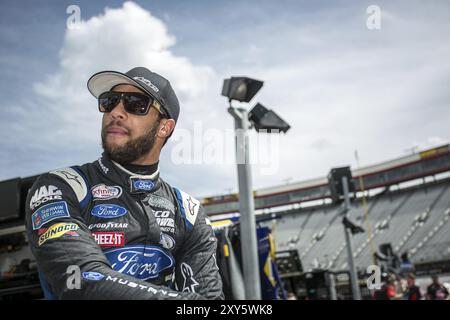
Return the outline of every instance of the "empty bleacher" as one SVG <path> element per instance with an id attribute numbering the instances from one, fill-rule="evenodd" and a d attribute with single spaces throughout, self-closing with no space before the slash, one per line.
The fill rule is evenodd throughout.
<path id="1" fill-rule="evenodd" d="M 364 269 L 372 263 L 372 253 L 381 243 L 390 243 L 396 253 L 400 254 L 409 250 L 413 262 L 423 262 L 450 259 L 450 179 L 445 181 L 429 183 L 400 190 L 390 191 L 367 199 L 368 214 L 366 222 L 365 215 L 365 210 L 359 199 L 354 202 L 348 214 L 350 219 L 363 227 L 367 232 L 354 235 L 352 240 L 356 265 L 359 269 Z M 305 209 L 296 214 L 283 215 L 278 219 L 274 233 L 278 250 L 297 249 L 305 269 L 312 269 L 317 266 L 338 270 L 347 268 L 347 252 L 345 248 L 344 229 L 342 223 L 341 207 L 334 205 L 327 205 L 310 209 Z M 368 237 L 368 223 L 371 229 L 371 243 Z"/>

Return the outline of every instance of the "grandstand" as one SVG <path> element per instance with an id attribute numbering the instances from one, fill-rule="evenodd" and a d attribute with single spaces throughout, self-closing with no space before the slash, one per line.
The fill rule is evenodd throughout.
<path id="1" fill-rule="evenodd" d="M 352 207 L 348 214 L 350 219 L 363 227 L 366 232 L 354 235 L 352 240 L 356 265 L 359 270 L 364 272 L 367 266 L 374 263 L 373 255 L 378 249 L 380 244 L 389 243 L 398 255 L 408 251 L 411 260 L 416 266 L 416 270 L 450 272 L 450 146 L 446 145 L 357 170 L 353 170 L 353 181 L 356 187 L 355 198 L 352 202 Z M 332 270 L 347 270 L 347 257 L 340 205 L 331 203 L 326 177 L 313 180 L 255 191 L 255 205 L 259 217 L 273 217 L 272 221 L 263 223 L 272 227 L 278 251 L 293 249 L 297 250 L 305 270 L 320 268 Z M 214 220 L 238 212 L 238 198 L 236 194 L 207 198 L 202 201 L 206 210 Z M 363 195 L 366 200 L 366 206 L 363 205 Z"/>
<path id="2" fill-rule="evenodd" d="M 381 243 L 390 243 L 398 254 L 409 251 L 412 263 L 416 263 L 450 260 L 450 223 L 448 223 L 450 210 L 450 180 L 447 180 L 421 185 L 403 190 L 388 191 L 368 199 L 369 212 L 368 217 L 368 222 L 371 226 L 372 231 L 370 239 L 367 232 L 355 235 L 353 239 L 354 255 L 357 266 L 363 270 L 372 263 L 372 253 Z M 320 268 L 342 270 L 347 268 L 344 233 L 340 217 L 339 207 L 334 205 L 327 205 L 312 209 L 300 210 L 294 213 L 290 213 L 278 218 L 274 232 L 278 250 L 294 249 L 298 250 L 305 269 Z M 364 207 L 356 200 L 349 214 L 350 218 L 361 223 L 367 231 L 367 225 L 364 221 Z"/>

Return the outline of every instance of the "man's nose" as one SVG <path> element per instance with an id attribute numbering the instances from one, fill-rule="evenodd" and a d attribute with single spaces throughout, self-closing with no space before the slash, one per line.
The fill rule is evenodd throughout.
<path id="1" fill-rule="evenodd" d="M 120 100 L 120 101 L 116 107 L 111 111 L 111 117 L 115 119 L 123 119 L 127 118 L 127 113 L 125 110 L 122 100 Z"/>

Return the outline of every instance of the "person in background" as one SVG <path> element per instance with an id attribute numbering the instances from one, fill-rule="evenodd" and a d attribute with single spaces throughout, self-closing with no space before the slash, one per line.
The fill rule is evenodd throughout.
<path id="1" fill-rule="evenodd" d="M 391 274 L 385 276 L 384 282 L 380 290 L 377 290 L 374 294 L 374 299 L 377 300 L 391 300 L 395 299 L 396 296 L 395 277 Z"/>
<path id="2" fill-rule="evenodd" d="M 445 300 L 449 298 L 449 293 L 445 286 L 439 282 L 439 279 L 437 275 L 431 275 L 432 283 L 427 288 L 427 299 L 430 300 Z"/>
<path id="3" fill-rule="evenodd" d="M 415 283 L 415 277 L 413 273 L 409 273 L 411 274 L 408 274 L 407 283 L 407 289 L 405 293 L 404 298 L 406 300 L 420 300 L 422 299 L 422 295 L 420 291 L 420 289 Z"/>

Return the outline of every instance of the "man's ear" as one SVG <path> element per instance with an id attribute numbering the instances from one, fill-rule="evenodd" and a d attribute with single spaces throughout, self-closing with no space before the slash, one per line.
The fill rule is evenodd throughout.
<path id="1" fill-rule="evenodd" d="M 162 119 L 160 123 L 160 127 L 158 132 L 158 136 L 162 138 L 166 138 L 169 137 L 174 129 L 175 125 L 175 121 L 172 119 Z"/>

